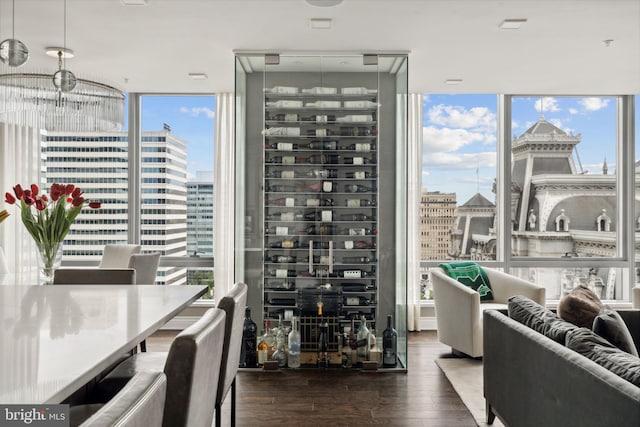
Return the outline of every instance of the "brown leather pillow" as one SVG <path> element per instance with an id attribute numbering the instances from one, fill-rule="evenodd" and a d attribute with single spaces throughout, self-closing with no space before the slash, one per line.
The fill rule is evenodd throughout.
<path id="1" fill-rule="evenodd" d="M 561 299 L 557 308 L 557 314 L 563 319 L 580 327 L 584 327 L 591 329 L 595 318 L 600 312 L 604 306 L 597 295 L 587 287 L 583 285 L 579 285 L 571 291 L 571 292 Z"/>

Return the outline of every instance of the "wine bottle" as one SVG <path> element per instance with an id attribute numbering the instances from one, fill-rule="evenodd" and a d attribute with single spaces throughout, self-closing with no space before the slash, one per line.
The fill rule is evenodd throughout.
<path id="1" fill-rule="evenodd" d="M 368 152 L 376 148 L 375 147 L 374 145 L 370 143 L 353 143 L 355 144 L 351 144 L 346 147 L 349 151 L 350 150 L 361 152 Z"/>
<path id="2" fill-rule="evenodd" d="M 343 301 L 345 306 L 366 306 L 370 305 L 370 300 L 365 297 L 361 296 L 345 296 Z"/>
<path id="3" fill-rule="evenodd" d="M 351 236 L 358 236 L 373 235 L 377 234 L 377 230 L 376 229 L 366 228 L 359 228 L 353 227 L 345 230 L 344 230 L 343 234 Z"/>
<path id="4" fill-rule="evenodd" d="M 268 185 L 266 189 L 267 192 L 273 192 L 271 193 L 280 192 L 296 192 L 297 189 L 296 186 L 290 185 L 285 185 L 280 184 L 276 185 Z"/>
<path id="5" fill-rule="evenodd" d="M 336 150 L 337 148 L 337 141 L 312 141 L 305 147 L 314 150 Z"/>
<path id="6" fill-rule="evenodd" d="M 314 154 L 305 158 L 300 158 L 299 163 L 318 164 L 340 164 L 340 156 L 335 154 Z"/>
<path id="7" fill-rule="evenodd" d="M 311 225 L 303 231 L 308 235 L 334 235 L 338 233 L 337 226 L 332 224 L 326 224 L 317 224 Z"/>
<path id="8" fill-rule="evenodd" d="M 356 171 L 354 172 L 346 172 L 345 175 L 346 178 L 355 179 L 367 179 L 372 177 L 372 173 L 368 171 Z"/>
<path id="9" fill-rule="evenodd" d="M 312 245 L 313 249 L 329 249 L 330 241 L 322 240 L 323 241 L 314 240 L 313 241 Z M 309 243 L 308 241 L 302 245 L 304 246 L 302 247 L 308 248 L 309 247 Z"/>
<path id="10" fill-rule="evenodd" d="M 368 164 L 372 163 L 371 159 L 370 159 L 366 157 L 344 157 L 344 164 L 348 164 L 359 165 Z"/>
<path id="11" fill-rule="evenodd" d="M 296 263 L 297 258 L 296 256 L 284 255 L 274 255 L 267 258 L 273 263 Z"/>
<path id="12" fill-rule="evenodd" d="M 302 215 L 302 219 L 306 221 L 314 221 L 331 222 L 333 219 L 333 211 L 329 210 L 315 210 L 306 213 Z"/>
<path id="13" fill-rule="evenodd" d="M 273 114 L 269 116 L 267 120 L 280 121 L 290 122 L 299 121 L 299 117 L 298 114 L 294 113 L 276 113 L 278 114 Z"/>
<path id="14" fill-rule="evenodd" d="M 305 133 L 307 136 L 320 137 L 326 137 L 334 135 L 334 133 L 331 129 L 323 128 L 317 128 L 313 129 L 307 129 Z"/>
<path id="15" fill-rule="evenodd" d="M 366 186 L 359 184 L 349 184 L 345 185 L 344 191 L 348 193 L 364 193 L 373 192 L 376 190 L 372 187 Z"/>
<path id="16" fill-rule="evenodd" d="M 287 164 L 287 165 L 299 163 L 303 163 L 303 158 L 296 158 L 296 156 L 275 156 L 273 157 L 267 157 L 265 161 L 267 162 L 265 163 L 276 164 Z"/>
<path id="17" fill-rule="evenodd" d="M 337 187 L 332 181 L 316 181 L 309 183 L 302 183 L 297 185 L 297 188 L 302 191 L 315 192 L 335 192 Z"/>
<path id="18" fill-rule="evenodd" d="M 279 206 L 294 207 L 295 205 L 295 198 L 289 197 L 284 198 L 268 199 L 266 201 L 266 205 L 269 206 Z"/>
<path id="19" fill-rule="evenodd" d="M 302 118 L 302 121 L 306 121 L 322 123 L 331 122 L 336 121 L 336 115 L 316 114 L 316 115 L 306 116 Z"/>
<path id="20" fill-rule="evenodd" d="M 366 318 L 363 315 L 360 320 L 360 325 L 358 331 L 356 335 L 356 339 L 357 355 L 360 357 L 364 357 L 366 361 L 369 359 L 370 341 L 370 332 L 367 326 Z"/>
<path id="21" fill-rule="evenodd" d="M 299 329 L 299 322 L 297 316 L 293 316 L 291 326 L 291 330 L 288 336 L 288 366 L 291 368 L 299 368 L 301 364 L 301 337 Z"/>
<path id="22" fill-rule="evenodd" d="M 266 219 L 270 221 L 296 221 L 301 220 L 303 219 L 302 214 L 298 214 L 293 212 L 277 212 L 279 213 L 274 213 L 266 215 Z"/>
<path id="23" fill-rule="evenodd" d="M 313 169 L 311 170 L 306 172 L 304 175 L 308 177 L 317 178 L 337 178 L 337 170 L 335 169 Z"/>
<path id="24" fill-rule="evenodd" d="M 291 235 L 290 231 L 293 231 L 287 226 L 274 226 L 270 227 L 265 228 L 265 234 L 273 235 L 286 236 Z"/>
<path id="25" fill-rule="evenodd" d="M 343 221 L 370 221 L 374 219 L 371 215 L 369 215 L 362 213 L 356 213 L 352 214 L 344 214 L 339 217 Z"/>
<path id="26" fill-rule="evenodd" d="M 257 327 L 255 323 L 251 318 L 251 308 L 247 306 L 245 309 L 245 317 L 243 327 L 242 342 L 240 360 L 239 366 L 245 368 L 253 368 L 257 367 Z"/>
<path id="27" fill-rule="evenodd" d="M 346 202 L 346 206 L 349 207 L 363 207 L 376 206 L 376 204 L 375 200 L 361 199 L 347 199 Z"/>
<path id="28" fill-rule="evenodd" d="M 376 242 L 357 241 L 347 240 L 349 241 L 344 241 L 344 248 L 347 249 L 375 249 L 377 245 L 376 246 Z"/>
<path id="29" fill-rule="evenodd" d="M 277 178 L 290 179 L 302 176 L 300 174 L 292 170 L 278 170 L 276 171 L 272 171 L 265 174 L 266 178 Z"/>
<path id="30" fill-rule="evenodd" d="M 364 270 L 358 269 L 348 269 L 344 270 L 334 270 L 338 277 L 355 279 L 356 278 L 366 278 L 373 277 L 372 273 Z"/>
<path id="31" fill-rule="evenodd" d="M 396 367 L 398 359 L 397 350 L 397 342 L 398 336 L 397 331 L 393 328 L 391 315 L 387 315 L 387 326 L 383 333 L 383 367 Z"/>
<path id="32" fill-rule="evenodd" d="M 298 144 L 291 143 L 287 142 L 275 142 L 273 143 L 269 143 L 265 144 L 265 148 L 267 149 L 271 149 L 283 151 L 289 151 L 294 150 L 299 148 Z"/>
<path id="33" fill-rule="evenodd" d="M 297 240 L 290 240 L 286 239 L 281 241 L 270 244 L 271 249 L 272 248 L 293 249 L 300 247 L 299 246 L 299 241 Z"/>
<path id="34" fill-rule="evenodd" d="M 279 269 L 273 269 L 269 270 L 269 273 L 271 277 L 283 278 L 290 277 L 296 277 L 297 273 L 296 270 L 284 269 Z"/>
<path id="35" fill-rule="evenodd" d="M 319 255 L 314 255 L 312 260 L 313 264 L 328 265 L 333 261 L 334 263 L 335 259 L 330 259 L 329 256 Z M 309 262 L 309 257 L 306 257 L 301 260 L 305 264 Z"/>
<path id="36" fill-rule="evenodd" d="M 373 261 L 370 257 L 347 256 L 342 258 L 342 263 L 345 264 L 367 264 Z"/>

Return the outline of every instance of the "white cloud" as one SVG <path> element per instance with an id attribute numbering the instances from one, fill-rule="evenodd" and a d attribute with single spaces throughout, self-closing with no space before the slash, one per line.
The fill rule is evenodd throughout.
<path id="1" fill-rule="evenodd" d="M 423 128 L 423 143 L 425 152 L 433 153 L 434 152 L 449 152 L 456 151 L 465 146 L 475 142 L 485 142 L 487 139 L 487 135 L 477 132 L 473 132 L 463 129 L 439 128 L 429 126 Z"/>
<path id="2" fill-rule="evenodd" d="M 438 152 L 440 153 L 424 154 L 424 166 L 434 168 L 442 167 L 444 166 L 448 169 L 475 169 L 480 166 L 482 168 L 496 168 L 496 152 L 465 153 L 450 153 Z"/>
<path id="3" fill-rule="evenodd" d="M 180 110 L 181 113 L 185 113 L 190 115 L 194 117 L 197 117 L 203 114 L 208 118 L 210 119 L 214 119 L 215 118 L 215 114 L 214 110 L 211 109 L 206 107 L 190 107 L 192 108 L 185 107 L 181 107 Z"/>
<path id="4" fill-rule="evenodd" d="M 496 128 L 496 115 L 486 107 L 473 107 L 467 110 L 464 107 L 439 104 L 430 108 L 427 115 L 430 122 L 436 125 L 443 126 L 467 129 L 475 129 L 494 132 L 495 134 Z"/>
<path id="5" fill-rule="evenodd" d="M 569 108 L 569 113 L 574 115 L 579 113 L 579 110 L 575 108 Z"/>
<path id="6" fill-rule="evenodd" d="M 552 97 L 544 97 L 536 100 L 534 105 L 537 112 L 556 112 L 561 110 L 556 99 Z"/>
<path id="7" fill-rule="evenodd" d="M 609 99 L 600 98 L 594 97 L 589 97 L 587 98 L 583 98 L 578 102 L 585 110 L 590 111 L 597 111 L 607 107 L 609 103 Z"/>

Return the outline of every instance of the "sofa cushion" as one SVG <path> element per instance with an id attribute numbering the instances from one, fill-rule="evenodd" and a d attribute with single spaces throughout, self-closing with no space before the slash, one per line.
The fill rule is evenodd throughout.
<path id="1" fill-rule="evenodd" d="M 553 312 L 530 299 L 520 295 L 516 295 L 509 298 L 508 303 L 508 313 L 511 318 L 555 341 L 564 345 L 567 332 L 578 328 L 574 324 L 567 322 L 560 318 Z"/>
<path id="2" fill-rule="evenodd" d="M 593 320 L 604 306 L 597 295 L 587 287 L 583 285 L 578 285 L 568 294 L 563 297 L 558 304 L 557 311 L 559 317 L 580 327 L 591 329 L 593 324 Z"/>
<path id="3" fill-rule="evenodd" d="M 578 328 L 567 334 L 566 347 L 573 350 L 597 363 L 620 377 L 630 382 L 640 388 L 640 358 L 619 349 L 612 344 L 589 329 L 585 328 Z"/>
<path id="4" fill-rule="evenodd" d="M 638 352 L 631 335 L 625 323 L 618 313 L 606 305 L 595 318 L 593 324 L 593 332 L 602 337 L 618 348 L 637 357 Z"/>
<path id="5" fill-rule="evenodd" d="M 494 297 L 491 288 L 490 282 L 485 272 L 481 266 L 474 262 L 454 262 L 450 263 L 441 263 L 440 266 L 450 277 L 456 280 L 460 283 L 470 288 L 479 293 L 481 301 L 493 301 Z"/>

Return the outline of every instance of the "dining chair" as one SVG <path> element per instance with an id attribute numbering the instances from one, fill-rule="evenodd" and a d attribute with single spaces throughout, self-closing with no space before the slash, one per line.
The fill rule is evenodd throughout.
<path id="1" fill-rule="evenodd" d="M 137 374 L 111 400 L 104 404 L 85 404 L 70 407 L 70 426 L 93 427 L 132 426 L 161 427 L 166 398 L 167 378 L 164 372 L 145 371 Z"/>
<path id="2" fill-rule="evenodd" d="M 131 254 L 129 260 L 128 267 L 136 270 L 136 284 L 141 285 L 155 285 L 160 256 L 161 256 L 160 252 L 154 252 L 152 253 L 147 253 Z"/>
<path id="3" fill-rule="evenodd" d="M 215 423 L 216 427 L 221 427 L 221 423 L 222 405 L 230 389 L 231 391 L 231 426 L 235 427 L 236 397 L 236 376 L 239 366 L 244 320 L 244 314 L 247 301 L 247 285 L 243 283 L 236 283 L 230 291 L 219 302 L 217 307 L 225 311 L 227 320 L 226 322 L 223 346 L 223 354 L 217 392 L 215 402 Z"/>
<path id="4" fill-rule="evenodd" d="M 54 285 L 79 285 L 83 284 L 132 285 L 136 284 L 136 271 L 131 268 L 68 268 L 59 268 L 54 271 Z"/>
<path id="5" fill-rule="evenodd" d="M 131 255 L 140 253 L 141 249 L 141 245 L 129 244 L 108 244 L 110 245 L 105 245 L 99 268 L 128 268 Z"/>
<path id="6" fill-rule="evenodd" d="M 200 319 L 177 335 L 171 345 L 168 353 L 152 352 L 136 353 L 118 365 L 99 382 L 94 393 L 94 398 L 103 402 L 108 400 L 124 387 L 128 380 L 139 372 L 163 370 L 167 377 L 167 396 L 164 412 L 163 427 L 211 427 L 214 419 L 215 405 L 206 403 L 212 397 L 216 401 L 222 359 L 226 314 L 223 309 L 212 308 L 207 310 Z"/>

